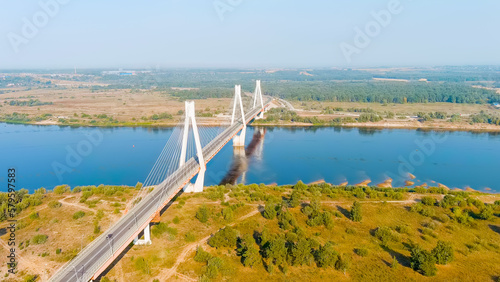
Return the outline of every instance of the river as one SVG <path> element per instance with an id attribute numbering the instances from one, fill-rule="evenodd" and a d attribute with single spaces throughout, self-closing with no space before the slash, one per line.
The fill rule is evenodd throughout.
<path id="1" fill-rule="evenodd" d="M 345 182 L 353 184 L 369 179 L 376 185 L 389 177 L 393 179 L 393 186 L 402 186 L 408 178 L 408 171 L 416 176 L 415 185 L 426 183 L 430 186 L 436 186 L 441 183 L 451 188 L 462 188 L 469 187 L 482 191 L 500 192 L 498 177 L 500 158 L 500 134 L 453 131 L 432 131 L 396 129 L 328 128 L 248 127 L 246 144 L 252 144 L 245 152 L 233 152 L 232 143 L 228 143 L 207 166 L 205 185 L 213 185 L 223 183 L 263 183 L 292 184 L 301 179 L 306 183 L 322 180 L 334 184 Z M 41 187 L 52 189 L 55 185 L 66 184 L 71 186 L 107 184 L 112 185 L 132 185 L 144 181 L 171 133 L 172 128 L 103 128 L 18 125 L 1 123 L 0 128 L 0 191 L 6 191 L 7 168 L 15 167 L 17 188 L 26 188 L 31 191 Z"/>

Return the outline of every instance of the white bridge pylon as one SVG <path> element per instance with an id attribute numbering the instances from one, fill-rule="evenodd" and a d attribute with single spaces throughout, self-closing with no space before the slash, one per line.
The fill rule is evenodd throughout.
<path id="1" fill-rule="evenodd" d="M 256 88 L 254 93 L 253 108 L 256 108 L 258 100 L 260 101 L 261 107 L 262 108 L 264 108 L 264 106 L 261 88 L 261 82 L 260 80 L 256 80 Z M 262 112 L 258 114 L 255 119 L 263 119 L 263 112 Z"/>
<path id="2" fill-rule="evenodd" d="M 233 109 L 231 121 L 231 125 L 233 125 L 235 121 L 236 108 L 239 101 L 243 126 L 243 128 L 239 136 L 237 134 L 233 139 L 233 146 L 236 147 L 244 147 L 245 143 L 246 127 L 246 122 L 245 117 L 242 100 L 241 93 L 241 85 L 235 85 L 235 95 Z"/>
<path id="3" fill-rule="evenodd" d="M 182 190 L 187 193 L 194 192 L 203 192 L 204 184 L 204 178 L 206 169 L 206 165 L 204 159 L 201 144 L 195 116 L 195 106 L 194 101 L 185 101 L 185 120 L 183 132 L 182 146 L 180 159 L 179 163 L 179 167 L 181 167 L 185 164 L 186 160 L 186 153 L 188 141 L 188 136 L 190 125 L 192 126 L 196 149 L 198 158 L 198 162 L 200 166 L 200 170 L 198 174 L 197 178 L 194 184 L 188 183 Z"/>

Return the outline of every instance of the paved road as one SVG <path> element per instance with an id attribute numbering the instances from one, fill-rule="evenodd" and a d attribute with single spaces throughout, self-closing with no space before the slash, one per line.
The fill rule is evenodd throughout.
<path id="1" fill-rule="evenodd" d="M 176 194 L 183 188 L 184 184 L 196 175 L 200 168 L 197 160 L 193 157 L 182 167 L 169 176 L 150 193 L 109 229 L 83 249 L 74 259 L 62 267 L 49 281 L 88 281 L 109 262 L 115 259 L 123 250 L 146 225 L 150 222 L 156 211 L 163 207 L 164 203 Z M 207 163 L 227 143 L 242 129 L 243 123 L 241 119 L 233 125 L 229 127 L 203 148 L 203 154 Z M 261 109 L 257 108 L 246 114 L 246 119 L 245 123 L 249 123 L 255 116 L 261 112 Z M 266 104 L 266 108 L 269 104 L 269 99 Z"/>

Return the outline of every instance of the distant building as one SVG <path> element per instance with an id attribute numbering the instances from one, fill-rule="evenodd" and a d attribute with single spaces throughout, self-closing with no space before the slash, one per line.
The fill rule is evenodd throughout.
<path id="1" fill-rule="evenodd" d="M 128 70 L 124 70 L 120 69 L 116 71 L 103 71 L 102 74 L 105 75 L 120 75 L 125 76 L 136 75 L 140 73 L 151 73 L 151 71 L 142 71 Z"/>

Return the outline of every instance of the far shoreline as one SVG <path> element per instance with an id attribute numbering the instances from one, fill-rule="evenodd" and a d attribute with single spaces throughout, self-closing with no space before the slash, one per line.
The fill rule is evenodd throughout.
<path id="1" fill-rule="evenodd" d="M 490 133 L 500 133 L 500 126 L 494 126 L 485 124 L 481 129 L 474 125 L 450 126 L 426 126 L 390 124 L 372 123 L 350 123 L 334 125 L 328 124 L 293 123 L 263 123 L 257 122 L 259 123 L 250 123 L 249 126 L 258 127 L 272 127 L 295 128 L 358 128 L 379 130 L 386 129 L 398 129 L 431 131 L 454 132 Z M 152 124 L 143 123 L 107 124 L 72 124 L 65 124 L 57 122 L 52 123 L 26 122 L 18 122 L 0 121 L 0 124 L 20 125 L 43 126 L 52 126 L 82 128 L 171 128 L 176 127 L 179 123 L 162 123 Z M 206 123 L 200 122 L 199 126 L 217 127 L 221 125 L 214 123 Z"/>

